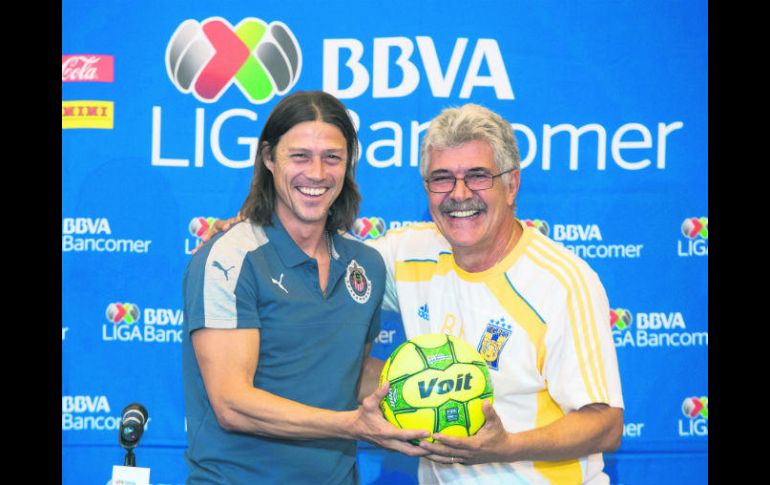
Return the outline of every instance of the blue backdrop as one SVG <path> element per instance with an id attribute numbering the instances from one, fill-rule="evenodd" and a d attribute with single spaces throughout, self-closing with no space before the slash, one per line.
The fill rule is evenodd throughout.
<path id="1" fill-rule="evenodd" d="M 247 193 L 256 141 L 270 109 L 289 91 L 323 89 L 341 98 L 357 120 L 362 151 L 356 174 L 364 197 L 355 236 L 366 240 L 392 228 L 430 219 L 417 168 L 421 135 L 429 120 L 444 107 L 472 102 L 488 106 L 511 121 L 521 148 L 523 170 L 517 215 L 589 261 L 607 287 L 626 405 L 624 441 L 618 452 L 605 456 L 613 484 L 707 483 L 708 429 L 708 22 L 707 1 L 462 2 L 434 1 L 343 2 L 224 2 L 168 1 L 98 2 L 63 0 L 62 17 L 62 477 L 66 484 L 105 484 L 125 454 L 116 442 L 120 413 L 129 402 L 143 402 L 151 417 L 137 454 L 137 465 L 150 467 L 153 484 L 182 484 L 187 474 L 182 456 L 186 441 L 181 375 L 181 276 L 199 232 L 214 218 L 235 215 Z M 416 461 L 362 444 L 359 459 L 364 484 L 416 483 Z M 404 339 L 397 314 L 386 314 L 375 354 L 385 357 Z M 285 53 L 269 63 L 259 53 L 272 47 Z"/>

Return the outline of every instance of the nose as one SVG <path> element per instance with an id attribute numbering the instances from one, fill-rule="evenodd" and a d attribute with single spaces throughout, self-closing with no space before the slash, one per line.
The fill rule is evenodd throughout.
<path id="1" fill-rule="evenodd" d="M 472 191 L 468 188 L 465 182 L 464 178 L 457 178 L 455 185 L 453 189 L 450 193 L 450 197 L 455 200 L 461 201 L 466 200 L 472 197 L 473 195 Z"/>
<path id="2" fill-rule="evenodd" d="M 315 180 L 323 180 L 325 177 L 325 166 L 323 161 L 320 155 L 312 156 L 307 170 L 305 173 L 308 178 Z"/>

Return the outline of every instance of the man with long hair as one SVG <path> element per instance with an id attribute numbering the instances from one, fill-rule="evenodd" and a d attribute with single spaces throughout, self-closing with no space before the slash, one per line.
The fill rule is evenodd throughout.
<path id="1" fill-rule="evenodd" d="M 427 452 L 407 442 L 428 433 L 396 429 L 383 418 L 378 407 L 388 388 L 375 389 L 379 362 L 369 357 L 370 346 L 377 334 L 386 272 L 378 252 L 339 234 L 349 229 L 357 214 L 360 197 L 353 175 L 358 146 L 355 129 L 343 105 L 331 95 L 319 91 L 294 93 L 278 103 L 267 120 L 260 137 L 252 184 L 241 212 L 246 218 L 215 237 L 194 254 L 184 274 L 183 366 L 188 439 L 189 484 L 311 483 L 356 484 L 356 441 L 361 440 L 416 456 Z"/>

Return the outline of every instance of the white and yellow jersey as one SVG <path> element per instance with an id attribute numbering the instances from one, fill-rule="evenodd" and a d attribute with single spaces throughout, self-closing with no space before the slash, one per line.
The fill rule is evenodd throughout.
<path id="1" fill-rule="evenodd" d="M 461 337 L 478 349 L 487 361 L 495 391 L 494 406 L 508 432 L 519 432 L 547 425 L 567 413 L 592 403 L 603 403 L 622 408 L 623 402 L 615 348 L 612 339 L 607 296 L 597 274 L 582 260 L 535 229 L 522 224 L 525 231 L 513 251 L 491 269 L 477 273 L 466 272 L 455 263 L 451 247 L 433 223 L 423 223 L 388 232 L 386 236 L 370 242 L 382 255 L 388 270 L 384 309 L 401 313 L 407 339 L 426 333 L 445 333 Z M 471 466 L 437 464 L 422 458 L 418 476 L 421 484 L 519 483 L 526 484 L 602 484 L 610 482 L 603 470 L 602 454 L 562 462 L 529 462 L 499 463 Z"/>

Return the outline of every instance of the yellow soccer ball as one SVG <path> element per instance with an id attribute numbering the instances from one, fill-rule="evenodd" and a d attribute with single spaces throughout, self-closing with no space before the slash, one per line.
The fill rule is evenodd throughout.
<path id="1" fill-rule="evenodd" d="M 423 334 L 409 340 L 397 347 L 385 362 L 379 381 L 381 387 L 386 380 L 390 383 L 390 390 L 380 404 L 384 417 L 392 424 L 403 429 L 422 429 L 433 433 L 440 432 L 447 435 L 464 437 L 474 435 L 485 422 L 481 404 L 486 398 L 493 402 L 493 386 L 485 360 L 472 346 L 460 338 L 443 334 Z M 424 439 L 432 442 L 432 436 Z"/>

